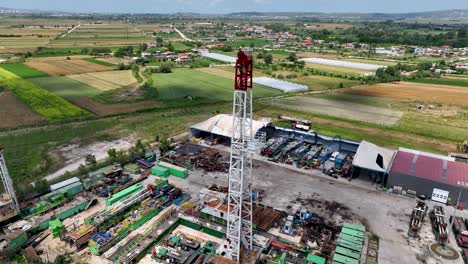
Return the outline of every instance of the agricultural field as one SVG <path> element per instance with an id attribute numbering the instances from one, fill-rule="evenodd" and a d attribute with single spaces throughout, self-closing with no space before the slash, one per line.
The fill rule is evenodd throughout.
<path id="1" fill-rule="evenodd" d="M 130 85 L 138 83 L 133 75 L 131 70 L 126 70 L 124 71 L 118 71 L 98 72 L 82 74 L 74 75 L 70 75 L 66 77 L 75 80 L 93 87 L 98 89 L 102 91 L 106 91 L 115 89 Z"/>
<path id="2" fill-rule="evenodd" d="M 105 104 L 94 100 L 88 97 L 82 97 L 74 101 L 75 104 L 94 113 L 98 116 L 102 117 L 103 116 L 107 116 L 126 113 L 130 113 L 146 109 L 156 108 L 162 105 L 158 102 L 152 101 L 145 101 L 126 103 L 121 103 Z"/>
<path id="3" fill-rule="evenodd" d="M 464 87 L 459 87 L 444 85 L 423 84 L 410 82 L 397 82 L 395 83 L 387 83 L 351 88 L 345 91 L 346 93 L 350 94 L 370 96 L 413 100 L 419 102 L 436 103 L 451 104 L 455 105 L 468 106 L 468 90 Z"/>
<path id="4" fill-rule="evenodd" d="M 380 65 L 385 66 L 394 66 L 399 62 L 389 60 L 387 59 L 368 59 L 356 58 L 342 57 L 344 58 L 340 58 L 340 60 L 352 62 L 363 63 Z"/>
<path id="5" fill-rule="evenodd" d="M 409 81 L 411 82 L 426 84 L 443 85 L 451 86 L 468 87 L 468 79 L 459 78 L 455 77 L 447 77 L 445 78 L 423 79 L 419 79 Z"/>
<path id="6" fill-rule="evenodd" d="M 233 66 L 228 66 L 224 67 L 215 67 L 201 68 L 197 68 L 196 71 L 199 71 L 211 74 L 222 77 L 227 78 L 234 80 L 235 75 Z M 254 73 L 253 73 L 255 77 L 259 77 L 268 76 L 260 71 L 254 70 Z"/>
<path id="7" fill-rule="evenodd" d="M 157 74 L 153 75 L 154 83 L 158 93 L 158 100 L 168 100 L 192 97 L 192 99 L 202 99 L 210 101 L 232 101 L 233 81 L 227 78 L 217 76 L 212 74 L 186 69 L 176 69 L 173 73 L 167 74 Z M 257 85 L 254 89 L 254 97 L 263 97 L 277 95 L 281 93 L 277 91 Z"/>
<path id="8" fill-rule="evenodd" d="M 288 81 L 296 82 L 302 84 L 309 86 L 309 90 L 320 90 L 333 89 L 347 87 L 352 87 L 360 84 L 359 81 L 352 80 L 333 77 L 313 75 L 307 76 L 300 76 L 296 78 L 288 79 Z"/>
<path id="9" fill-rule="evenodd" d="M 19 99 L 37 113 L 49 121 L 60 121 L 82 117 L 91 117 L 90 113 L 68 102 L 64 99 L 50 92 L 36 84 L 25 80 L 3 69 L 0 69 L 0 85 L 6 88 L 5 89 L 10 91 Z"/>
<path id="10" fill-rule="evenodd" d="M 63 37 L 55 39 L 50 42 L 50 47 L 89 47 L 104 46 L 108 47 L 129 45 L 143 43 L 154 40 L 151 35 L 146 35 L 139 29 L 129 24 L 110 23 L 112 24 L 83 24 L 71 33 L 67 34 Z"/>
<path id="11" fill-rule="evenodd" d="M 351 102 L 332 100 L 310 96 L 295 96 L 291 97 L 287 97 L 276 99 L 272 99 L 269 104 L 284 108 L 306 112 L 337 117 L 384 125 L 393 125 L 397 123 L 403 115 L 402 112 L 389 109 L 372 106 Z"/>
<path id="12" fill-rule="evenodd" d="M 0 53 L 18 53 L 23 52 L 34 51 L 37 47 L 41 46 L 45 46 L 49 44 L 50 39 L 46 37 L 30 36 L 24 36 L 22 37 L 0 37 Z"/>
<path id="13" fill-rule="evenodd" d="M 96 58 L 97 61 L 99 61 L 115 65 L 120 64 L 120 63 L 127 64 L 131 62 L 129 59 L 114 57 L 107 57 L 105 58 Z"/>
<path id="14" fill-rule="evenodd" d="M 98 89 L 67 77 L 47 77 L 45 78 L 40 78 L 30 79 L 30 81 L 35 83 L 52 93 L 65 99 L 69 101 L 73 102 L 82 97 L 88 96 L 91 97 L 99 94 L 102 92 Z"/>
<path id="15" fill-rule="evenodd" d="M 84 56 L 75 56 L 71 57 L 59 57 L 55 57 L 33 58 L 28 59 L 25 64 L 40 71 L 44 72 L 51 76 L 61 76 L 91 72 L 102 71 L 108 71 L 112 70 L 112 67 L 105 66 L 94 63 L 88 62 L 83 60 Z"/>
<path id="16" fill-rule="evenodd" d="M 305 67 L 309 69 L 314 69 L 322 72 L 326 72 L 336 74 L 338 74 L 354 76 L 359 77 L 357 76 L 362 76 L 368 73 L 369 71 L 357 69 L 339 67 L 335 66 L 322 65 L 318 64 L 306 63 Z"/>
<path id="17" fill-rule="evenodd" d="M 10 92 L 2 92 L 0 95 L 0 121 L 0 130 L 14 128 L 39 124 L 44 122 L 44 119 L 30 109 Z"/>
<path id="18" fill-rule="evenodd" d="M 22 78 L 33 78 L 44 77 L 48 76 L 46 73 L 39 71 L 24 64 L 20 63 L 12 63 L 10 64 L 0 64 L 0 67 Z"/>
<path id="19" fill-rule="evenodd" d="M 327 30 L 346 29 L 353 27 L 354 26 L 350 24 L 332 23 L 311 23 L 313 24 L 308 24 L 306 25 L 306 29 L 313 30 L 322 30 L 326 29 Z"/>
<path id="20" fill-rule="evenodd" d="M 99 60 L 96 58 L 84 58 L 83 60 L 93 63 L 99 64 L 100 65 L 107 66 L 111 67 L 116 65 L 115 64 L 108 62 L 100 60 Z"/>

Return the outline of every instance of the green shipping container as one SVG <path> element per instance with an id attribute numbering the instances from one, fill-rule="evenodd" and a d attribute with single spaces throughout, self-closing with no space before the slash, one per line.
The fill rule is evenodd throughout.
<path id="1" fill-rule="evenodd" d="M 162 167 L 158 165 L 153 167 L 152 168 L 151 170 L 153 175 L 160 177 L 165 178 L 169 177 L 169 170 L 166 168 Z"/>
<path id="2" fill-rule="evenodd" d="M 169 170 L 169 174 L 170 174 L 177 177 L 182 178 L 184 179 L 188 177 L 188 170 L 184 168 L 178 166 L 165 162 L 159 162 L 158 165 Z"/>
<path id="3" fill-rule="evenodd" d="M 133 185 L 113 195 L 109 198 L 106 201 L 106 206 L 110 206 L 117 202 L 134 193 L 142 189 L 143 189 L 143 184 L 139 183 L 134 185 Z"/>
<path id="4" fill-rule="evenodd" d="M 85 209 L 89 202 L 90 201 L 84 201 L 84 202 L 74 207 L 60 213 L 56 215 L 57 218 L 61 220 L 65 219 L 74 215 Z"/>
<path id="5" fill-rule="evenodd" d="M 11 250 L 15 251 L 24 245 L 25 245 L 28 240 L 28 236 L 26 232 L 22 231 L 18 231 L 16 232 L 11 234 L 7 237 L 8 241 L 8 244 Z"/>
<path id="6" fill-rule="evenodd" d="M 84 189 L 84 187 L 82 183 L 78 182 L 66 187 L 65 190 L 65 196 L 69 199 L 73 199 L 74 196 L 79 193 L 83 191 Z"/>

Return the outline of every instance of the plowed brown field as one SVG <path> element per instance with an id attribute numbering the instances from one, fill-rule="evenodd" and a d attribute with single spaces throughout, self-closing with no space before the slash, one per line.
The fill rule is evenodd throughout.
<path id="1" fill-rule="evenodd" d="M 441 103 L 468 106 L 468 88 L 464 87 L 441 85 L 436 85 L 416 83 L 406 82 L 396 82 L 394 83 L 390 83 L 378 84 L 370 86 L 363 86 L 346 89 L 342 91 L 351 94 L 380 97 L 385 97 L 401 99 L 405 99 L 436 103 Z"/>
<path id="2" fill-rule="evenodd" d="M 61 57 L 56 58 L 35 58 L 31 59 L 26 62 L 27 65 L 37 69 L 48 74 L 52 76 L 61 76 L 91 72 L 102 71 L 108 71 L 112 70 L 112 67 L 105 66 L 85 61 L 80 58 L 82 57 L 71 57 L 71 59 Z"/>
<path id="3" fill-rule="evenodd" d="M 11 128 L 38 124 L 45 121 L 40 116 L 31 110 L 17 98 L 9 92 L 0 93 L 0 129 Z"/>

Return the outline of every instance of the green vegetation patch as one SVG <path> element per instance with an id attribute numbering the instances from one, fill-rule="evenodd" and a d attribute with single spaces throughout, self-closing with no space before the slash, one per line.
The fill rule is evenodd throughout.
<path id="1" fill-rule="evenodd" d="M 108 66 L 111 67 L 116 65 L 108 62 L 102 61 L 101 61 L 96 58 L 92 57 L 93 58 L 85 58 L 82 60 L 89 62 L 105 66 Z"/>
<path id="2" fill-rule="evenodd" d="M 48 77 L 44 78 L 38 78 L 29 80 L 46 89 L 50 92 L 66 99 L 72 101 L 79 98 L 84 96 L 91 97 L 103 93 L 100 90 L 75 80 L 70 79 L 66 77 Z"/>
<path id="3" fill-rule="evenodd" d="M 455 79 L 451 79 L 440 78 L 436 79 L 421 79 L 411 80 L 411 82 L 422 83 L 429 84 L 442 85 L 457 86 L 468 87 L 468 80 Z"/>
<path id="4" fill-rule="evenodd" d="M 54 157 L 52 150 L 57 146 L 68 143 L 72 140 L 77 139 L 84 141 L 94 141 L 93 138 L 99 137 L 101 131 L 108 129 L 117 124 L 118 121 L 92 121 L 75 124 L 68 124 L 57 126 L 49 126 L 11 132 L 4 132 L 0 133 L 0 141 L 5 147 L 5 156 L 7 160 L 7 165 L 14 182 L 16 186 L 22 190 L 26 183 L 38 180 L 45 174 L 59 168 L 58 162 Z"/>
<path id="5" fill-rule="evenodd" d="M 20 63 L 13 63 L 9 64 L 0 64 L 0 67 L 16 75 L 21 78 L 31 78 L 44 77 L 49 76 L 45 73 L 37 70 L 24 64 Z"/>
<path id="6" fill-rule="evenodd" d="M 234 84 L 232 80 L 211 74 L 189 69 L 176 69 L 173 73 L 165 74 L 157 74 L 153 75 L 155 88 L 158 90 L 158 100 L 169 100 L 190 97 L 194 99 L 205 99 L 209 101 L 228 101 L 232 100 L 232 95 Z M 281 92 L 261 86 L 255 85 L 253 92 L 254 92 L 254 97 L 266 97 L 281 94 Z"/>
<path id="7" fill-rule="evenodd" d="M 303 84 L 308 86 L 310 90 L 319 90 L 332 89 L 348 87 L 359 85 L 360 83 L 359 81 L 340 78 L 324 76 L 312 75 L 307 76 L 301 76 L 290 80 L 292 81 Z"/>
<path id="8" fill-rule="evenodd" d="M 13 92 L 13 94 L 26 104 L 35 112 L 42 116 L 49 121 L 60 121 L 69 119 L 73 119 L 81 117 L 90 117 L 92 114 L 70 103 L 64 99 L 42 88 L 38 85 L 20 78 L 20 77 L 3 69 L 0 69 L 0 85 Z"/>

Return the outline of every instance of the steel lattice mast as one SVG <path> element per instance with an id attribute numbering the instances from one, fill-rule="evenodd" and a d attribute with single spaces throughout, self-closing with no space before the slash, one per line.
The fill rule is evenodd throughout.
<path id="1" fill-rule="evenodd" d="M 249 149 L 253 140 L 252 127 L 252 83 L 253 69 L 252 50 L 244 49 L 238 52 L 238 56 L 235 68 L 235 86 L 233 102 L 233 129 L 231 141 L 231 149 L 229 179 L 228 209 L 227 230 L 227 240 L 229 244 L 230 258 L 236 261 L 240 261 L 240 253 L 241 243 L 248 250 L 252 249 L 252 153 Z"/>
<path id="2" fill-rule="evenodd" d="M 19 204 L 14 190 L 13 183 L 9 175 L 5 160 L 3 155 L 4 149 L 3 145 L 0 145 L 0 174 L 5 192 L 6 192 L 9 197 L 11 204 L 12 209 L 16 211 L 17 212 L 19 212 Z"/>

